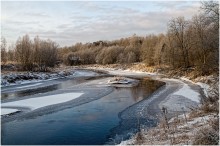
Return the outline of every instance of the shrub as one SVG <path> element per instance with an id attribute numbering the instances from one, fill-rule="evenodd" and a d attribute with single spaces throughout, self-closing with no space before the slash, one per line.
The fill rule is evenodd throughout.
<path id="1" fill-rule="evenodd" d="M 218 131 L 215 130 L 211 128 L 212 129 L 208 128 L 204 128 L 200 130 L 196 133 L 196 134 L 194 138 L 193 143 L 195 145 L 218 145 L 219 143 L 219 135 Z"/>

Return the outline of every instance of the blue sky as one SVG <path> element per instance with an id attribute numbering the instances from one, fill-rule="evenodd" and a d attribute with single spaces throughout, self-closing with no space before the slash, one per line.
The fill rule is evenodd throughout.
<path id="1" fill-rule="evenodd" d="M 1 4 L 1 26 L 2 34 L 6 39 L 9 45 L 15 43 L 18 37 L 27 34 L 32 38 L 37 35 L 44 40 L 48 38 L 55 41 L 62 46 L 75 44 L 77 42 L 91 42 L 99 40 L 112 40 L 130 36 L 134 34 L 142 36 L 153 33 L 166 33 L 167 23 L 170 19 L 180 16 L 184 16 L 185 18 L 189 18 L 198 13 L 200 5 L 200 1 L 138 1 L 140 2 L 132 1 L 98 1 L 100 2 L 92 1 L 65 1 L 67 2 L 59 1 L 52 1 L 48 2 L 44 1 L 27 1 L 23 2 L 19 1 L 3 1 Z"/>

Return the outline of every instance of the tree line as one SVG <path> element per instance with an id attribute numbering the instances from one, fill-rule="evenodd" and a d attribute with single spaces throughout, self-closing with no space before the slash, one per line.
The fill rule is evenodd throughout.
<path id="1" fill-rule="evenodd" d="M 113 41 L 99 41 L 85 44 L 79 43 L 70 47 L 65 47 L 60 50 L 60 54 L 62 54 L 65 63 L 70 65 L 75 64 L 91 64 L 96 63 L 101 64 L 124 63 L 144 62 L 147 66 L 163 65 L 167 65 L 173 68 L 177 68 L 182 67 L 187 68 L 195 66 L 205 72 L 211 69 L 218 68 L 219 44 L 219 6 L 218 2 L 214 1 L 207 1 L 202 3 L 201 10 L 202 12 L 188 20 L 183 17 L 174 18 L 169 21 L 167 25 L 167 33 L 158 35 L 150 34 L 145 37 L 141 37 L 134 35 L 131 37 Z M 76 62 L 73 58 L 80 58 L 81 61 Z"/>
<path id="2" fill-rule="evenodd" d="M 22 70 L 35 71 L 47 71 L 48 67 L 54 67 L 56 64 L 58 57 L 58 44 L 48 39 L 49 40 L 41 40 L 38 36 L 33 39 L 35 40 L 31 40 L 29 36 L 27 35 L 26 35 L 22 37 L 19 37 L 14 48 L 9 50 L 10 51 L 6 51 L 6 42 L 5 38 L 1 38 L 1 61 L 4 65 L 7 61 L 16 62 L 20 63 L 21 67 Z"/>
<path id="3" fill-rule="evenodd" d="M 174 68 L 179 68 L 181 67 L 186 68 L 195 67 L 205 73 L 211 70 L 218 68 L 219 58 L 219 5 L 217 1 L 204 1 L 202 4 L 200 13 L 187 20 L 183 17 L 172 18 L 167 25 L 167 32 L 164 34 L 160 34 L 156 35 L 152 34 L 142 37 L 135 35 L 130 37 L 112 41 L 98 41 L 91 43 L 76 43 L 75 45 L 68 47 L 62 47 L 58 49 L 58 45 L 54 42 L 50 40 L 41 40 L 37 36 L 33 41 L 26 35 L 18 39 L 14 50 L 6 51 L 4 49 L 4 44 L 6 44 L 4 40 L 2 41 L 1 48 L 2 62 L 13 59 L 12 55 L 14 54 L 15 58 L 20 62 L 25 70 L 30 70 L 37 66 L 40 70 L 44 70 L 47 67 L 53 67 L 58 60 L 68 65 L 93 64 L 133 63 L 138 62 L 143 62 L 148 66 L 158 66 L 165 65 Z"/>

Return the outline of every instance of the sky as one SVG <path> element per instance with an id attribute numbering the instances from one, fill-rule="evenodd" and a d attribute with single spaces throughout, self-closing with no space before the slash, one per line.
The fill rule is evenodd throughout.
<path id="1" fill-rule="evenodd" d="M 1 1 L 1 33 L 3 37 L 5 37 L 8 45 L 16 43 L 17 37 L 27 34 L 33 39 L 36 35 L 43 39 L 50 39 L 57 42 L 61 46 L 69 46 L 79 42 L 86 43 L 101 40 L 113 40 L 131 36 L 135 34 L 139 36 L 145 36 L 148 34 L 166 33 L 168 21 L 179 16 L 183 16 L 187 19 L 190 19 L 193 15 L 198 14 L 201 3 L 200 1 Z"/>

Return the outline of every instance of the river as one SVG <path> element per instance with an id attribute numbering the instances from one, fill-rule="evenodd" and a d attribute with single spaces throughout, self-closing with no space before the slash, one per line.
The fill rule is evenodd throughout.
<path id="1" fill-rule="evenodd" d="M 98 86 L 97 83 L 111 76 L 104 74 L 94 74 L 83 76 L 86 71 L 78 70 L 79 74 L 83 72 L 81 76 L 44 82 L 41 86 L 31 89 L 30 88 L 19 90 L 17 86 L 4 89 L 2 93 L 2 102 L 9 102 L 20 99 L 35 98 L 39 97 L 43 95 L 48 95 L 66 92 L 75 92 L 80 90 L 85 93 L 83 97 L 78 97 L 85 100 L 81 100 L 58 105 L 58 106 L 43 108 L 35 111 L 31 111 L 13 115 L 2 117 L 1 136 L 2 144 L 7 145 L 91 145 L 116 144 L 128 138 L 133 134 L 138 131 L 140 125 L 149 127 L 156 126 L 157 120 L 147 117 L 139 119 L 134 116 L 125 120 L 120 118 L 120 113 L 135 104 L 143 100 L 148 100 L 149 95 L 150 95 L 160 87 L 164 84 L 163 83 L 147 78 L 138 79 L 140 83 L 136 86 L 130 87 Z M 96 82 L 92 84 L 87 85 L 87 82 Z M 93 97 L 93 100 L 87 100 L 88 97 Z"/>

